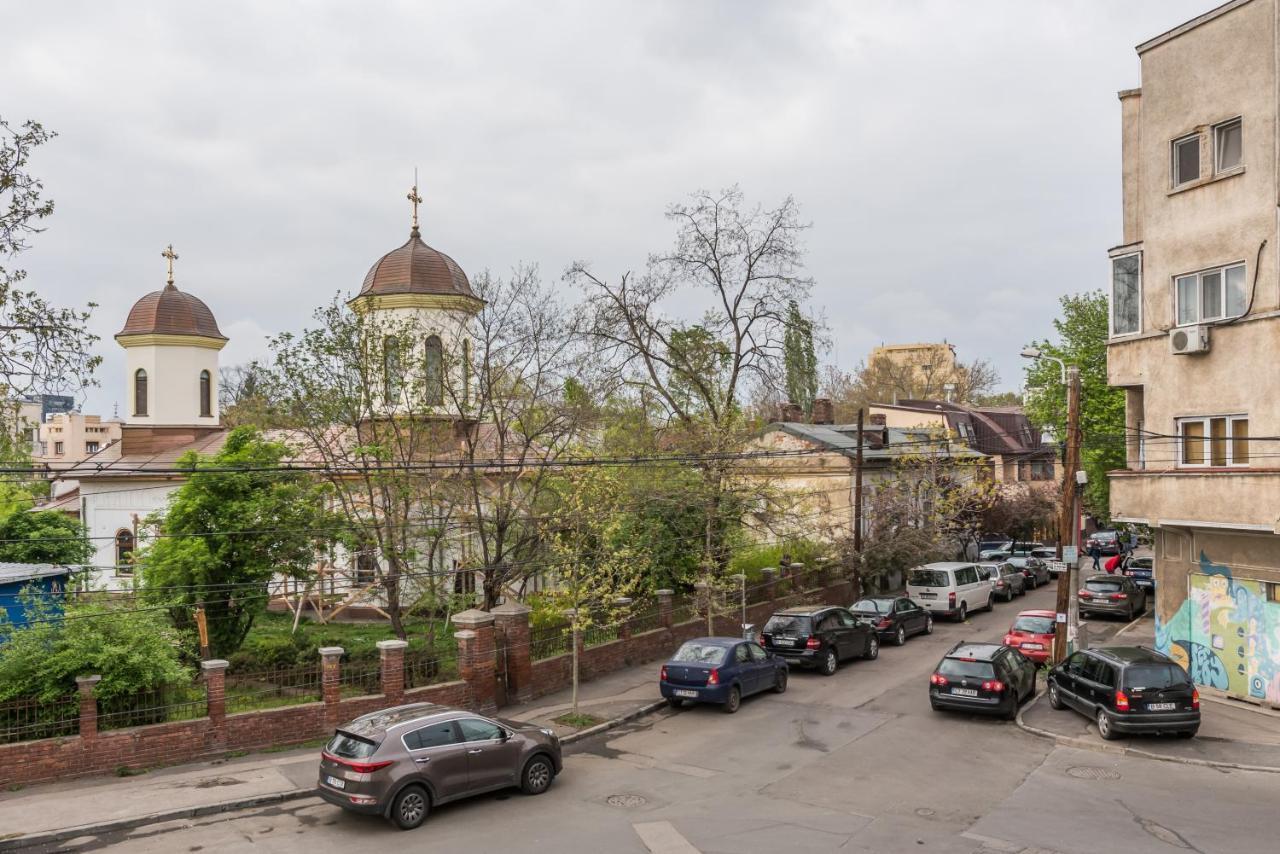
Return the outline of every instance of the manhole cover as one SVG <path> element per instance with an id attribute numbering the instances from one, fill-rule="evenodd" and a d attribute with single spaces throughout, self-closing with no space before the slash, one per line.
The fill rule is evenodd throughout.
<path id="1" fill-rule="evenodd" d="M 644 805 L 648 802 L 644 797 L 632 794 L 615 794 L 606 797 L 606 803 L 611 806 L 623 808 L 636 808 Z"/>
<path id="2" fill-rule="evenodd" d="M 922 807 L 915 810 L 915 814 L 919 816 L 928 818 L 934 816 L 936 812 L 932 809 Z"/>
<path id="3" fill-rule="evenodd" d="M 1092 766 L 1074 766 L 1066 769 L 1066 773 L 1070 776 L 1081 779 L 1094 780 L 1117 780 L 1121 779 L 1121 774 L 1114 770 L 1108 768 Z"/>

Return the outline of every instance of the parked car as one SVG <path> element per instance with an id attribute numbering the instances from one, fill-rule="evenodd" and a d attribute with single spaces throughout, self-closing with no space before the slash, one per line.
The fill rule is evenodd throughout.
<path id="1" fill-rule="evenodd" d="M 1006 553 L 1013 547 L 1013 540 L 1005 535 L 990 535 L 979 540 L 976 560 L 983 561 L 990 560 L 992 555 L 996 553 Z"/>
<path id="2" fill-rule="evenodd" d="M 1014 718 L 1021 703 L 1032 696 L 1035 690 L 1036 668 L 1028 659 L 1009 646 L 989 643 L 962 642 L 955 645 L 940 662 L 930 677 L 929 695 L 931 707 L 936 711 L 947 709 L 995 713 L 1010 719 Z"/>
<path id="3" fill-rule="evenodd" d="M 994 587 L 994 595 L 1007 603 L 1017 596 L 1022 596 L 1026 594 L 1027 581 L 1022 571 L 1007 561 L 993 563 L 984 563 L 979 565 L 979 570 L 992 580 Z"/>
<path id="4" fill-rule="evenodd" d="M 1150 554 L 1130 556 L 1127 560 L 1122 563 L 1122 575 L 1130 578 L 1149 595 L 1154 595 L 1155 586 L 1154 571 L 1154 556 Z"/>
<path id="5" fill-rule="evenodd" d="M 976 564 L 957 562 L 935 562 L 908 571 L 906 595 L 929 611 L 953 617 L 958 621 L 964 621 L 970 611 L 981 609 L 992 610 L 994 601 L 994 582 L 980 574 Z"/>
<path id="6" fill-rule="evenodd" d="M 686 641 L 660 669 L 660 692 L 672 707 L 679 708 L 687 701 L 719 704 L 726 713 L 736 713 L 744 697 L 766 690 L 782 693 L 787 689 L 788 666 L 785 660 L 767 651 L 757 643 L 739 638 L 706 637 Z"/>
<path id="7" fill-rule="evenodd" d="M 850 609 L 855 617 L 871 622 L 882 639 L 889 640 L 899 646 L 904 644 L 908 636 L 916 634 L 931 634 L 933 630 L 933 615 L 910 599 L 902 596 L 879 596 L 864 598 L 853 604 Z"/>
<path id="8" fill-rule="evenodd" d="M 1081 617 L 1096 613 L 1121 614 L 1131 620 L 1146 610 L 1146 594 L 1144 589 L 1138 586 L 1132 578 L 1102 574 L 1092 576 L 1085 580 L 1084 585 L 1078 592 L 1078 607 Z"/>
<path id="9" fill-rule="evenodd" d="M 1022 572 L 1030 589 L 1035 589 L 1044 584 L 1048 584 L 1051 578 L 1048 563 L 1038 558 L 1027 556 L 1010 556 L 1007 561 Z"/>
<path id="10" fill-rule="evenodd" d="M 1036 664 L 1043 664 L 1049 660 L 1055 639 L 1055 612 L 1047 610 L 1028 610 L 1018 614 L 1004 640 L 1005 644 L 1015 649 Z"/>
<path id="11" fill-rule="evenodd" d="M 491 718 L 466 711 L 428 703 L 416 703 L 380 710 L 357 718 L 339 727 L 320 755 L 318 792 L 324 800 L 355 812 L 382 815 L 406 831 L 420 825 L 434 807 L 469 796 L 516 786 L 528 794 L 544 793 L 562 768 L 560 742 L 552 731 L 530 724 Z"/>
<path id="12" fill-rule="evenodd" d="M 815 668 L 828 677 L 835 673 L 841 661 L 851 657 L 878 658 L 879 642 L 876 629 L 869 623 L 858 619 L 846 608 L 822 605 L 793 607 L 773 614 L 761 630 L 760 643 L 763 648 L 789 663 L 808 668 Z"/>
<path id="13" fill-rule="evenodd" d="M 1113 530 L 1104 530 L 1095 532 L 1088 537 L 1085 547 L 1086 554 L 1096 545 L 1103 555 L 1114 555 L 1120 553 L 1123 547 L 1119 533 Z"/>
<path id="14" fill-rule="evenodd" d="M 1031 556 L 1033 552 L 1037 549 L 1043 548 L 1043 544 L 1036 542 L 1015 542 L 1006 550 L 1014 557 L 1024 557 Z"/>
<path id="15" fill-rule="evenodd" d="M 1103 739 L 1111 740 L 1125 733 L 1173 733 L 1188 739 L 1197 733 L 1201 718 L 1199 693 L 1186 672 L 1174 661 L 1158 652 L 1144 647 L 1110 647 L 1085 650 L 1073 654 L 1049 672 L 1047 688 L 1050 706 L 1055 709 L 1071 708 L 1094 720 Z"/>
<path id="16" fill-rule="evenodd" d="M 1058 560 L 1057 550 L 1056 546 L 1048 546 L 1040 545 L 1030 550 L 1030 556 L 1047 561 L 1054 561 Z"/>

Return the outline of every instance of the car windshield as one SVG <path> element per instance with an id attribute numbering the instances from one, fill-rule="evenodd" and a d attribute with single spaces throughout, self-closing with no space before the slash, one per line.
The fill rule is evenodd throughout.
<path id="1" fill-rule="evenodd" d="M 1124 687 L 1135 689 L 1147 688 L 1152 689 L 1161 689 L 1186 686 L 1190 683 L 1187 674 L 1178 665 L 1170 664 L 1157 663 L 1151 664 L 1133 665 L 1126 669 L 1124 677 Z"/>
<path id="2" fill-rule="evenodd" d="M 784 615 L 774 615 L 768 620 L 762 632 L 766 634 L 786 634 L 795 635 L 808 633 L 811 625 L 810 617 L 806 616 Z"/>
<path id="3" fill-rule="evenodd" d="M 682 662 L 719 665 L 722 661 L 726 651 L 725 647 L 715 644 L 692 642 L 686 642 L 677 650 L 672 660 Z"/>
<path id="4" fill-rule="evenodd" d="M 872 599 L 862 599 L 855 603 L 850 610 L 855 611 L 882 613 L 888 613 L 893 605 L 892 600 Z"/>
<path id="5" fill-rule="evenodd" d="M 945 676 L 970 677 L 988 679 L 994 676 L 993 666 L 990 662 L 978 661 L 970 659 L 945 658 L 939 667 L 938 672 Z"/>
<path id="6" fill-rule="evenodd" d="M 347 733 L 337 731 L 326 747 L 326 751 L 334 756 L 347 759 L 360 759 L 370 757 L 378 747 L 376 742 Z"/>
<path id="7" fill-rule="evenodd" d="M 937 570 L 916 569 L 909 572 L 908 581 L 909 586 L 926 587 L 944 587 L 948 586 L 948 578 L 946 573 Z"/>
<path id="8" fill-rule="evenodd" d="M 1152 558 L 1135 558 L 1130 563 L 1131 568 L 1138 569 L 1152 569 L 1153 563 Z"/>
<path id="9" fill-rule="evenodd" d="M 1036 634 L 1050 634 L 1054 632 L 1054 623 L 1052 618 L 1044 616 L 1018 616 L 1013 625 L 1014 631 Z"/>
<path id="10" fill-rule="evenodd" d="M 1117 533 L 1112 531 L 1101 531 L 1094 534 L 1094 539 L 1101 541 L 1107 541 L 1117 539 Z"/>
<path id="11" fill-rule="evenodd" d="M 1124 586 L 1120 582 L 1106 579 L 1091 579 L 1085 582 L 1085 589 L 1090 591 L 1110 593 L 1120 592 Z"/>

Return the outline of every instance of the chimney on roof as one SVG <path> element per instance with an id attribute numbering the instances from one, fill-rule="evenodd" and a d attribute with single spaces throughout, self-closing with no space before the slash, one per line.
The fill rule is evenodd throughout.
<path id="1" fill-rule="evenodd" d="M 780 421 L 785 422 L 795 423 L 804 421 L 804 417 L 803 408 L 799 405 L 791 402 L 787 402 L 780 405 Z"/>
<path id="2" fill-rule="evenodd" d="M 882 413 L 872 413 L 867 416 L 866 439 L 866 445 L 869 449 L 878 450 L 883 448 L 888 444 L 887 417 Z"/>
<path id="3" fill-rule="evenodd" d="M 817 425 L 829 425 L 834 424 L 834 409 L 832 401 L 826 398 L 814 398 L 812 408 L 811 423 Z"/>

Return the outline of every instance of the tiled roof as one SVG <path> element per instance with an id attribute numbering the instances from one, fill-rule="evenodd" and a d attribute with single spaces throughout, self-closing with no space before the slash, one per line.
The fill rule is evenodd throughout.
<path id="1" fill-rule="evenodd" d="M 466 274 L 453 259 L 424 243 L 415 229 L 406 243 L 386 254 L 372 266 L 365 278 L 359 296 L 399 294 L 431 294 L 473 296 Z"/>

